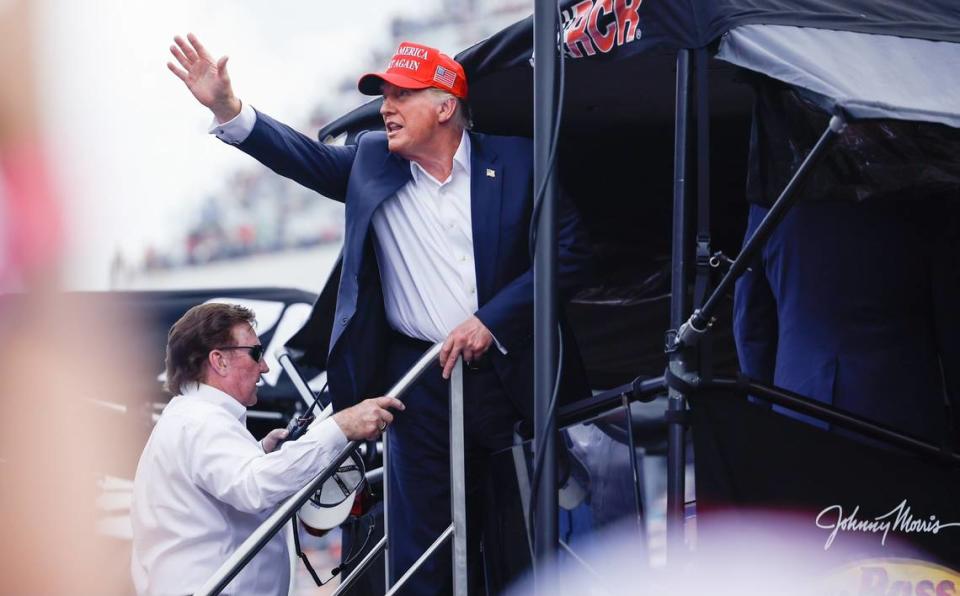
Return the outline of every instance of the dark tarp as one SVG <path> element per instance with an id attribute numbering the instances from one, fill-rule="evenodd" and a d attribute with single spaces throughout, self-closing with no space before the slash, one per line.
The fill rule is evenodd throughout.
<path id="1" fill-rule="evenodd" d="M 960 470 L 862 442 L 849 435 L 828 432 L 748 403 L 745 398 L 716 394 L 704 394 L 691 399 L 695 447 L 698 544 L 707 548 L 721 546 L 724 537 L 712 532 L 714 519 L 725 519 L 732 509 L 773 510 L 800 515 L 813 531 L 818 513 L 838 504 L 847 518 L 859 507 L 855 518 L 868 521 L 892 511 L 904 500 L 914 520 L 928 521 L 934 515 L 943 525 L 960 521 L 960 502 L 956 498 L 960 485 Z M 906 556 L 924 553 L 926 559 L 954 567 L 960 564 L 960 527 L 946 527 L 935 533 L 891 530 L 884 546 L 881 535 L 839 531 L 831 550 L 853 559 Z M 822 553 L 830 530 L 820 530 L 795 537 L 795 546 L 807 554 Z M 828 526 L 837 516 L 829 512 L 821 520 L 821 526 Z"/>

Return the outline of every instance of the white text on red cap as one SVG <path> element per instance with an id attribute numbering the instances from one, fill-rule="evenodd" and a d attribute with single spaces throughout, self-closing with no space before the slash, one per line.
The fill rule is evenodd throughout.
<path id="1" fill-rule="evenodd" d="M 425 60 L 429 60 L 429 55 L 426 49 L 408 46 L 403 46 L 398 49 L 396 56 L 411 56 L 419 58 Z"/>
<path id="2" fill-rule="evenodd" d="M 417 71 L 419 70 L 421 64 L 419 61 L 411 59 L 393 59 L 390 63 L 388 69 L 399 68 L 412 70 Z"/>

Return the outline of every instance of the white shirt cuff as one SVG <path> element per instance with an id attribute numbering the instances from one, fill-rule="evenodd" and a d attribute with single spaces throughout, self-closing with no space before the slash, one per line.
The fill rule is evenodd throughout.
<path id="1" fill-rule="evenodd" d="M 309 437 L 308 441 L 315 441 L 331 451 L 338 451 L 348 444 L 348 440 L 337 422 L 331 416 L 316 424 L 312 424 L 301 439 Z"/>
<path id="2" fill-rule="evenodd" d="M 496 346 L 503 355 L 505 355 L 509 352 L 506 349 L 495 336 L 494 336 L 491 331 L 491 335 Z"/>
<path id="3" fill-rule="evenodd" d="M 230 144 L 238 144 L 243 142 L 249 135 L 252 131 L 256 122 L 256 111 L 248 104 L 241 102 L 241 110 L 237 116 L 225 123 L 219 123 L 215 117 L 208 131 L 211 134 L 215 134 L 220 140 Z"/>

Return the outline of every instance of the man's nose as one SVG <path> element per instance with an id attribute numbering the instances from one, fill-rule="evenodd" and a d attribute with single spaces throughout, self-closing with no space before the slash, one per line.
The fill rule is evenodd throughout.
<path id="1" fill-rule="evenodd" d="M 392 101 L 388 98 L 384 96 L 382 104 L 379 111 L 383 117 L 389 113 L 393 113 L 394 110 L 392 105 Z"/>

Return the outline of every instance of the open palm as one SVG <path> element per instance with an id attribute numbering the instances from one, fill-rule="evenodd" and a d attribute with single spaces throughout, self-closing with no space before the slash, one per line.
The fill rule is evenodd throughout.
<path id="1" fill-rule="evenodd" d="M 179 65 L 168 62 L 167 66 L 176 76 L 182 80 L 193 95 L 201 104 L 212 110 L 220 122 L 232 119 L 240 110 L 240 104 L 233 92 L 226 66 L 228 57 L 224 56 L 215 62 L 210 54 L 193 34 L 188 34 L 186 41 L 179 36 L 175 37 L 175 45 L 171 45 L 170 50 Z"/>

